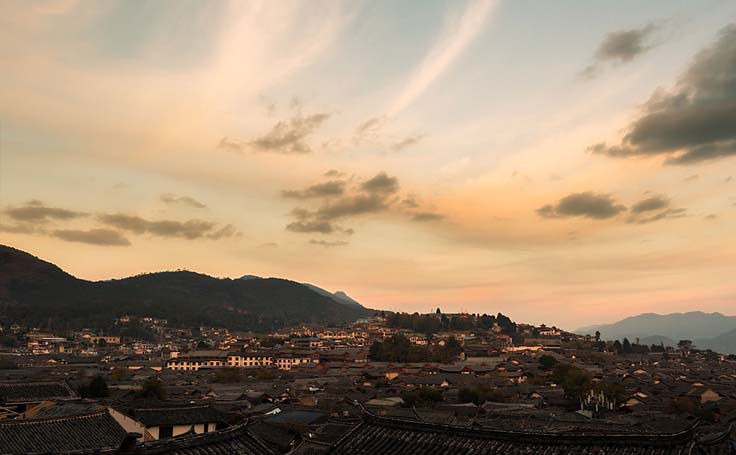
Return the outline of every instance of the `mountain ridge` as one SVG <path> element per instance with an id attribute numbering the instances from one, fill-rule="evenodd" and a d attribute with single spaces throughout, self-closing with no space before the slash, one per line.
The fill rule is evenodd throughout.
<path id="1" fill-rule="evenodd" d="M 185 325 L 214 325 L 236 330 L 269 331 L 283 326 L 304 323 L 338 323 L 349 322 L 372 314 L 371 310 L 338 303 L 335 299 L 320 294 L 295 281 L 273 278 L 246 280 L 212 277 L 201 273 L 186 271 L 168 271 L 143 274 L 124 278 L 101 281 L 90 281 L 77 278 L 54 264 L 12 247 L 0 245 L 0 320 L 26 323 L 33 326 L 55 328 L 81 328 L 85 326 L 102 327 L 121 315 L 150 316 L 168 319 L 172 322 Z"/>
<path id="2" fill-rule="evenodd" d="M 701 311 L 665 314 L 647 313 L 628 317 L 614 323 L 588 326 L 577 329 L 574 333 L 583 334 L 592 334 L 599 331 L 603 340 L 621 340 L 627 337 L 632 343 L 635 339 L 648 340 L 655 339 L 666 344 L 671 343 L 675 344 L 680 340 L 691 340 L 697 346 L 723 353 L 736 353 L 736 316 L 726 316 L 719 312 L 708 313 Z"/>

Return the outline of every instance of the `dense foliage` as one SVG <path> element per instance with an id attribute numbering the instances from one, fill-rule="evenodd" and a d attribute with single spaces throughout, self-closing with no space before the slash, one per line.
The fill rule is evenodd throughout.
<path id="1" fill-rule="evenodd" d="M 428 361 L 445 363 L 450 362 L 456 359 L 462 351 L 462 348 L 454 337 L 450 337 L 446 342 L 444 346 L 435 345 L 429 346 L 421 346 L 412 344 L 407 338 L 401 335 L 396 335 L 386 339 L 382 342 L 374 342 L 369 351 L 369 357 L 372 361 L 395 362 L 403 363 L 410 362 L 428 362 Z"/>
<path id="2" fill-rule="evenodd" d="M 458 401 L 461 403 L 473 403 L 477 405 L 481 405 L 486 402 L 505 402 L 506 397 L 497 390 L 486 386 L 479 386 L 475 387 L 465 387 L 460 389 L 458 393 Z"/>
<path id="3" fill-rule="evenodd" d="M 78 392 L 81 397 L 86 398 L 101 398 L 109 396 L 109 390 L 106 382 L 101 375 L 96 375 L 98 376 L 93 377 L 89 382 L 79 387 Z"/>
<path id="4" fill-rule="evenodd" d="M 406 406 L 413 407 L 430 407 L 436 403 L 441 402 L 443 398 L 442 392 L 436 389 L 429 387 L 423 387 L 412 390 L 402 391 L 400 395 Z"/>
<path id="5" fill-rule="evenodd" d="M 166 397 L 165 389 L 161 380 L 155 377 L 150 377 L 144 381 L 141 389 L 136 394 L 137 398 L 149 399 L 164 400 Z"/>
<path id="6" fill-rule="evenodd" d="M 386 326 L 394 328 L 399 328 L 412 330 L 416 332 L 430 335 L 444 331 L 458 331 L 478 329 L 483 330 L 489 330 L 497 324 L 503 333 L 512 334 L 516 332 L 516 324 L 508 317 L 500 313 L 496 316 L 484 314 L 480 315 L 467 314 L 459 315 L 447 315 L 442 313 L 438 310 L 435 314 L 403 313 L 402 312 L 386 314 Z"/>
<path id="7" fill-rule="evenodd" d="M 559 363 L 554 366 L 552 377 L 553 381 L 564 389 L 566 397 L 572 399 L 578 399 L 590 388 L 591 382 L 591 376 L 585 371 L 572 365 L 565 363 Z"/>

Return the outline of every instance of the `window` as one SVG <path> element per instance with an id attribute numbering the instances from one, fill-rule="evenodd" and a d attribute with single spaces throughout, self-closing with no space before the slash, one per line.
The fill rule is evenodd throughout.
<path id="1" fill-rule="evenodd" d="M 173 426 L 163 426 L 159 427 L 159 439 L 169 438 L 173 436 Z"/>

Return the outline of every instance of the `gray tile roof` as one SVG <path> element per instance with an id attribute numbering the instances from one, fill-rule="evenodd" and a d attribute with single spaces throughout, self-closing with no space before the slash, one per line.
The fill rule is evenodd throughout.
<path id="1" fill-rule="evenodd" d="M 334 454 L 369 455 L 429 455 L 520 454 L 559 455 L 597 454 L 616 455 L 687 455 L 695 444 L 694 426 L 680 432 L 671 434 L 617 434 L 577 432 L 573 434 L 555 434 L 540 432 L 526 432 L 463 427 L 426 423 L 393 418 L 379 417 L 365 412 L 362 423 L 337 442 L 330 453 Z"/>
<path id="2" fill-rule="evenodd" d="M 118 449 L 126 435 L 126 431 L 112 418 L 108 412 L 104 411 L 96 414 L 48 419 L 18 420 L 0 421 L 0 454 L 4 455 L 41 454 L 67 454 L 100 453 L 111 452 Z"/>

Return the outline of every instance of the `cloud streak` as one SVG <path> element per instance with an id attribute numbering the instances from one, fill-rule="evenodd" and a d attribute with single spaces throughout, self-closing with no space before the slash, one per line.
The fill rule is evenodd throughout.
<path id="1" fill-rule="evenodd" d="M 41 223 L 53 220 L 70 220 L 89 216 L 84 212 L 76 211 L 55 207 L 47 207 L 41 202 L 33 199 L 23 206 L 17 207 L 11 207 L 4 210 L 4 213 L 12 219 L 19 222 L 30 222 Z"/>
<path id="2" fill-rule="evenodd" d="M 305 199 L 341 196 L 345 191 L 345 182 L 340 180 L 333 180 L 331 181 L 325 182 L 313 185 L 303 190 L 283 190 L 281 194 L 283 197 L 288 198 Z"/>
<path id="3" fill-rule="evenodd" d="M 101 246 L 131 246 L 130 241 L 119 232 L 114 230 L 106 229 L 90 229 L 88 230 L 55 230 L 51 232 L 52 236 L 68 242 L 72 242 L 83 243 Z"/>
<path id="4" fill-rule="evenodd" d="M 187 196 L 179 196 L 169 193 L 160 195 L 160 200 L 169 205 L 182 205 L 190 207 L 199 209 L 206 208 L 206 204 L 199 201 L 194 198 Z"/>
<path id="5" fill-rule="evenodd" d="M 487 20 L 497 3 L 493 0 L 471 0 L 467 5 L 461 16 L 448 24 L 443 35 L 427 54 L 412 75 L 402 91 L 393 102 L 388 110 L 387 115 L 393 117 L 408 107 L 426 91 L 434 81 L 447 71 L 454 62 L 474 40 L 483 28 Z"/>
<path id="6" fill-rule="evenodd" d="M 163 220 L 151 221 L 138 216 L 118 213 L 116 214 L 102 214 L 97 217 L 104 224 L 123 230 L 129 231 L 139 235 L 148 233 L 155 236 L 194 239 L 205 237 L 216 239 L 234 235 L 234 230 L 230 228 L 226 230 L 215 231 L 216 223 L 204 220 L 194 219 L 182 222 L 173 220 Z"/>

